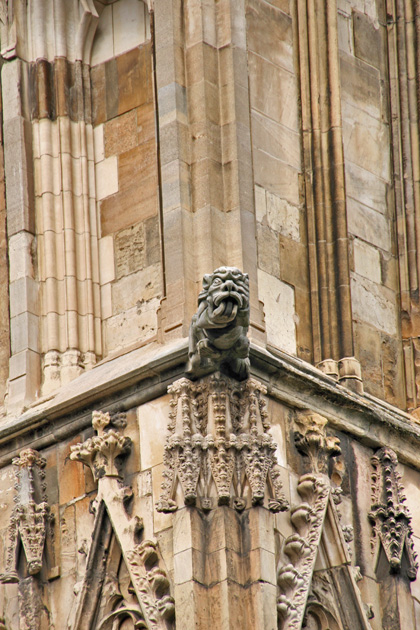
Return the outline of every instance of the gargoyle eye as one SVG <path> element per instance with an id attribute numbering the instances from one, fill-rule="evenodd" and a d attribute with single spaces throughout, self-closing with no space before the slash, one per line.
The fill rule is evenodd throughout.
<path id="1" fill-rule="evenodd" d="M 213 284 L 221 284 L 222 282 L 223 281 L 219 278 L 217 277 L 213 280 Z"/>

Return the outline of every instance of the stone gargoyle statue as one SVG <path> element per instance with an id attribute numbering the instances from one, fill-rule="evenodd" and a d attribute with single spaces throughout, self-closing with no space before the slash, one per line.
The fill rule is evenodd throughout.
<path id="1" fill-rule="evenodd" d="M 205 275 L 203 279 L 203 289 L 198 298 L 198 309 L 192 320 L 189 337 L 189 359 L 185 373 L 191 378 L 196 378 L 210 372 L 220 370 L 240 380 L 246 379 L 249 375 L 249 341 L 246 335 L 248 330 L 250 314 L 249 297 L 249 280 L 248 275 L 233 267 L 220 267 L 211 274 Z"/>

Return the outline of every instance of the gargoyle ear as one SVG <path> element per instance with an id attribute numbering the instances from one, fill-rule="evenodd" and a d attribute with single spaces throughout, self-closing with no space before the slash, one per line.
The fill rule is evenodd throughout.
<path id="1" fill-rule="evenodd" d="M 203 289 L 206 290 L 210 285 L 212 276 L 208 274 L 205 274 L 203 278 Z"/>

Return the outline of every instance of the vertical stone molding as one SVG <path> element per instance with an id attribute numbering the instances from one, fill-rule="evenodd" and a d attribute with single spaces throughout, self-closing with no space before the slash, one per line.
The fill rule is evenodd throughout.
<path id="1" fill-rule="evenodd" d="M 403 569 L 403 557 L 406 557 L 406 574 L 409 580 L 416 580 L 418 568 L 417 554 L 414 549 L 412 536 L 411 515 L 406 505 L 401 482 L 401 477 L 397 469 L 398 463 L 397 457 L 393 450 L 387 447 L 382 447 L 372 458 L 372 506 L 369 515 L 369 519 L 372 525 L 372 549 L 377 565 L 380 548 L 384 550 L 389 566 L 390 573 L 399 574 Z"/>
<path id="2" fill-rule="evenodd" d="M 418 105 L 420 94 L 419 29 L 420 21 L 420 9 L 416 0 L 395 0 L 387 5 L 388 62 L 390 95 L 393 167 L 395 196 L 401 307 L 402 315 L 401 320 L 405 366 L 407 401 L 409 409 L 415 410 L 417 416 L 420 405 L 419 340 L 420 326 L 419 284 L 420 266 L 419 252 L 420 188 L 420 177 L 419 118 Z"/>
<path id="3" fill-rule="evenodd" d="M 220 2 L 165 0 L 155 4 L 156 69 L 162 190 L 163 237 L 165 258 L 166 296 L 161 308 L 161 333 L 165 336 L 187 336 L 199 289 L 199 282 L 206 271 L 224 265 L 236 266 L 249 274 L 251 294 L 251 336 L 263 339 L 263 317 L 258 299 L 256 237 L 250 130 L 245 9 L 243 0 L 231 0 Z M 168 18 L 175 28 L 167 29 Z"/>
<path id="4" fill-rule="evenodd" d="M 337 375 L 341 383 L 362 393 L 362 381 L 357 360 L 353 357 L 354 349 L 352 323 L 345 187 L 340 91 L 337 18 L 337 5 L 335 0 L 326 3 L 321 0 L 299 0 L 294 4 L 295 36 L 298 53 L 303 144 L 303 152 L 307 218 L 309 270 L 310 276 L 313 349 L 314 363 L 333 377 Z M 331 364 L 340 361 L 339 369 Z"/>
<path id="5" fill-rule="evenodd" d="M 72 3 L 48 0 L 28 4 L 19 0 L 4 5 L 2 29 L 2 55 L 6 61 L 2 70 L 2 84 L 8 110 L 5 117 L 5 161 L 8 172 L 7 193 L 11 285 L 10 307 L 13 318 L 10 370 L 9 404 L 18 407 L 32 400 L 39 391 L 41 378 L 39 358 L 42 354 L 43 381 L 42 392 L 47 394 L 94 364 L 101 353 L 99 274 L 93 134 L 90 110 L 90 82 L 89 73 L 90 51 L 99 15 L 92 0 Z M 16 253 L 18 242 L 22 246 Z"/>
<path id="6" fill-rule="evenodd" d="M 94 411 L 92 423 L 97 435 L 71 448 L 70 458 L 89 466 L 98 485 L 98 492 L 95 502 L 95 521 L 92 542 L 88 553 L 86 573 L 79 594 L 74 613 L 67 626 L 71 630 L 81 630 L 87 627 L 104 630 L 118 627 L 127 619 L 131 619 L 133 626 L 150 630 L 170 630 L 174 628 L 174 601 L 170 593 L 170 582 L 162 566 L 162 559 L 156 542 L 145 538 L 143 519 L 136 514 L 129 514 L 128 506 L 134 499 L 132 489 L 123 485 L 123 458 L 129 454 L 131 449 L 131 440 L 122 433 L 126 425 L 125 414 L 114 414 Z M 118 567 L 122 563 L 113 564 L 113 548 L 117 544 L 120 556 L 125 563 L 133 588 L 124 597 L 118 581 Z M 113 591 L 115 596 L 111 603 L 108 591 Z"/>
<path id="7" fill-rule="evenodd" d="M 184 378 L 177 381 L 167 389 L 171 395 L 171 409 L 164 455 L 164 479 L 161 496 L 157 506 L 158 511 L 173 512 L 179 507 L 175 498 L 177 485 L 181 486 L 184 504 L 188 506 L 196 506 L 206 511 L 221 505 L 229 505 L 239 512 L 250 506 L 264 505 L 265 501 L 272 512 L 287 510 L 288 504 L 282 492 L 279 468 L 275 456 L 276 444 L 269 433 L 270 425 L 265 400 L 266 388 L 252 378 L 240 383 L 219 373 L 194 382 Z"/>

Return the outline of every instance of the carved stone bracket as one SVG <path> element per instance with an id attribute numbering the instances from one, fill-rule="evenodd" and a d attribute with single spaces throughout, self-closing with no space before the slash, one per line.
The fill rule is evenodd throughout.
<path id="1" fill-rule="evenodd" d="M 130 516 L 127 510 L 128 504 L 133 497 L 131 489 L 123 486 L 120 459 L 131 451 L 131 440 L 120 433 L 126 426 L 125 414 L 112 414 L 94 411 L 92 423 L 97 435 L 73 447 L 70 458 L 90 466 L 95 479 L 98 483 L 98 493 L 94 508 L 96 513 L 92 543 L 88 553 L 86 574 L 80 590 L 73 621 L 67 626 L 73 630 L 80 630 L 86 627 L 86 619 L 95 619 L 97 605 L 89 594 L 94 580 L 105 581 L 111 579 L 113 575 L 98 577 L 98 566 L 105 563 L 100 558 L 108 544 L 104 539 L 107 530 L 112 533 L 119 545 L 131 582 L 129 592 L 136 596 L 137 603 L 128 608 L 125 603 L 109 612 L 100 621 L 98 628 L 112 630 L 121 619 L 130 618 L 136 621 L 135 628 L 146 628 L 150 630 L 168 630 L 173 627 L 175 610 L 174 601 L 170 593 L 170 583 L 166 573 L 162 568 L 162 561 L 159 550 L 155 542 L 147 539 L 143 540 L 144 528 L 142 519 L 136 515 Z M 101 586 L 97 585 L 97 593 L 101 593 Z"/>
<path id="2" fill-rule="evenodd" d="M 305 410 L 298 413 L 295 419 L 295 431 L 294 436 L 296 446 L 300 453 L 308 458 L 309 468 L 312 472 L 319 473 L 323 473 L 327 472 L 328 461 L 330 457 L 340 455 L 341 451 L 338 437 L 326 435 L 326 431 L 327 419 L 319 414 L 309 410 Z"/>
<path id="3" fill-rule="evenodd" d="M 161 496 L 157 506 L 158 511 L 167 512 L 175 511 L 178 506 L 175 500 L 176 487 L 179 480 L 183 493 L 185 505 L 198 506 L 205 510 L 211 509 L 215 504 L 226 505 L 231 503 L 239 512 L 246 507 L 248 494 L 252 505 L 263 505 L 265 495 L 269 495 L 268 506 L 271 511 L 276 512 L 288 509 L 288 504 L 283 494 L 279 468 L 275 456 L 276 444 L 268 431 L 270 427 L 264 396 L 266 388 L 253 379 L 239 382 L 221 374 L 217 373 L 194 383 L 185 378 L 178 380 L 168 388 L 171 398 L 167 441 L 164 453 L 164 478 Z"/>
<path id="4" fill-rule="evenodd" d="M 408 563 L 407 576 L 411 581 L 416 579 L 418 568 L 417 555 L 415 551 L 412 538 L 413 532 L 410 512 L 404 503 L 406 499 L 403 493 L 403 487 L 401 483 L 401 477 L 397 469 L 398 463 L 396 454 L 389 447 L 383 447 L 371 459 L 373 469 L 372 476 L 372 506 L 369 515 L 369 519 L 372 525 L 372 553 L 378 553 L 381 544 L 389 561 L 390 573 L 400 573 L 402 568 L 402 561 L 405 550 Z"/>
<path id="5" fill-rule="evenodd" d="M 15 506 L 12 513 L 9 529 L 9 544 L 7 552 L 6 567 L 5 573 L 0 576 L 0 582 L 5 583 L 19 582 L 17 570 L 19 542 L 20 539 L 27 563 L 27 570 L 29 575 L 34 575 L 40 572 L 42 567 L 44 546 L 50 518 L 50 511 L 47 501 L 44 467 L 46 463 L 36 450 L 26 449 L 20 453 L 19 457 L 12 460 L 16 470 L 16 482 L 15 486 L 17 493 L 15 497 Z"/>
<path id="6" fill-rule="evenodd" d="M 90 438 L 83 443 L 71 447 L 71 452 L 70 459 L 80 461 L 91 468 L 93 476 L 96 481 L 104 476 L 116 477 L 120 476 L 117 465 L 117 458 L 129 453 L 131 449 L 131 439 L 127 437 L 122 436 L 119 430 L 125 428 L 126 422 L 124 414 L 115 414 L 111 416 L 108 412 L 104 412 L 94 411 L 92 415 L 92 424 L 98 435 Z"/>

